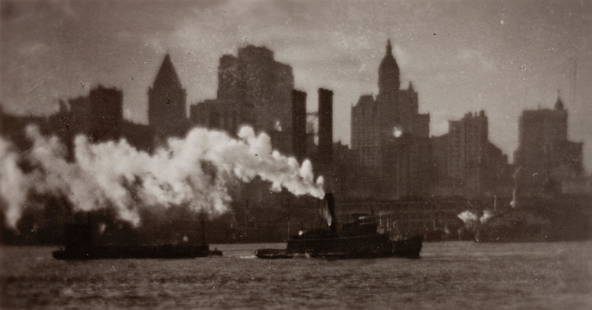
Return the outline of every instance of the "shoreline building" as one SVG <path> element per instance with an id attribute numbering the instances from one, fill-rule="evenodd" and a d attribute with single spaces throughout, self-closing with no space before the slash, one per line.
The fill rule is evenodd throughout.
<path id="1" fill-rule="evenodd" d="M 521 169 L 518 181 L 523 194 L 557 193 L 562 191 L 563 183 L 581 176 L 584 172 L 582 160 L 583 152 L 583 142 L 573 142 L 568 139 L 568 113 L 559 95 L 553 109 L 523 110 L 519 123 L 519 145 L 515 153 L 515 164 Z"/>
<path id="2" fill-rule="evenodd" d="M 430 182 L 431 156 L 429 133 L 430 114 L 418 113 L 418 94 L 410 81 L 408 89 L 401 89 L 399 67 L 393 55 L 391 41 L 387 40 L 385 55 L 380 64 L 378 72 L 378 87 L 379 91 L 376 97 L 372 95 L 362 95 L 355 106 L 351 108 L 352 121 L 351 125 L 352 147 L 356 160 L 356 175 L 354 179 L 355 195 L 362 197 L 380 197 L 386 199 L 401 198 L 411 196 L 429 196 L 431 186 Z"/>

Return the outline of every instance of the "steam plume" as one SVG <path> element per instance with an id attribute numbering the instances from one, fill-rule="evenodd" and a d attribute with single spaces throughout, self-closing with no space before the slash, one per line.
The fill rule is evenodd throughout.
<path id="1" fill-rule="evenodd" d="M 512 177 L 514 181 L 514 186 L 512 194 L 512 200 L 509 205 L 513 208 L 516 208 L 518 205 L 518 198 L 520 187 L 519 189 L 520 184 L 519 183 L 521 175 L 521 167 L 519 167 L 513 172 Z"/>
<path id="2" fill-rule="evenodd" d="M 465 225 L 470 226 L 480 223 L 483 224 L 490 220 L 495 215 L 493 211 L 489 210 L 484 210 L 482 216 L 480 217 L 476 214 L 472 212 L 469 210 L 465 210 L 457 215 L 458 218 L 462 220 Z"/>
<path id="3" fill-rule="evenodd" d="M 484 210 L 482 215 L 479 219 L 480 223 L 483 224 L 485 223 L 495 215 L 491 210 Z"/>
<path id="4" fill-rule="evenodd" d="M 9 142 L 0 137 L 0 197 L 4 198 L 6 204 L 1 205 L 5 208 L 6 223 L 14 228 L 21 214 L 21 208 L 26 199 L 26 195 L 24 191 L 19 190 L 27 187 L 28 181 L 26 177 L 18 166 L 17 162 L 18 156 Z"/>
<path id="5" fill-rule="evenodd" d="M 236 140 L 223 132 L 197 128 L 191 130 L 183 139 L 171 138 L 166 146 L 157 150 L 152 154 L 137 150 L 124 140 L 92 144 L 85 136 L 77 136 L 74 141 L 74 161 L 66 161 L 65 148 L 56 137 L 44 137 L 36 127 L 30 125 L 26 130 L 27 137 L 33 142 L 32 149 L 20 157 L 8 142 L 0 138 L 0 198 L 6 202 L 7 225 L 15 226 L 25 206 L 28 193 L 60 194 L 68 198 L 77 210 L 89 211 L 110 206 L 114 207 L 119 217 L 134 224 L 139 224 L 138 206 L 158 206 L 165 207 L 186 203 L 192 210 L 213 213 L 220 213 L 225 211 L 230 200 L 225 183 L 233 177 L 246 182 L 258 177 L 271 183 L 272 190 L 278 191 L 284 188 L 296 195 L 309 195 L 319 198 L 323 197 L 322 176 L 315 181 L 311 161 L 305 160 L 300 166 L 295 158 L 287 157 L 272 149 L 269 136 L 263 133 L 257 135 L 251 127 L 241 127 Z M 32 164 L 32 171 L 25 173 L 17 164 L 20 159 Z"/>
<path id="6" fill-rule="evenodd" d="M 471 225 L 479 221 L 479 217 L 474 213 L 468 210 L 465 210 L 457 215 L 458 218 L 462 220 L 465 225 Z"/>

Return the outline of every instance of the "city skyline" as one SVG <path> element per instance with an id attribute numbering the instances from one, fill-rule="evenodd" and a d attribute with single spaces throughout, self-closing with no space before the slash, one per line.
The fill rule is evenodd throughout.
<path id="1" fill-rule="evenodd" d="M 411 80 L 419 93 L 420 112 L 431 114 L 431 135 L 439 135 L 448 131 L 448 121 L 458 119 L 468 112 L 485 110 L 490 119 L 491 139 L 510 157 L 517 146 L 518 119 L 522 110 L 540 107 L 552 108 L 559 88 L 569 114 L 569 135 L 572 140 L 584 142 L 585 167 L 592 167 L 592 130 L 585 120 L 592 112 L 589 102 L 592 90 L 583 87 L 592 75 L 590 59 L 591 35 L 585 31 L 592 21 L 592 11 L 589 3 L 574 1 L 564 4 L 524 2 L 518 4 L 502 1 L 499 9 L 493 1 L 483 1 L 473 5 L 461 1 L 415 4 L 404 2 L 385 5 L 374 2 L 339 6 L 333 1 L 311 10 L 309 2 L 201 2 L 193 6 L 181 1 L 173 8 L 163 2 L 149 1 L 141 6 L 132 2 L 103 4 L 60 1 L 19 3 L 2 1 L 2 58 L 15 61 L 1 61 L 1 100 L 6 110 L 29 113 L 50 113 L 51 102 L 82 94 L 98 83 L 122 88 L 124 93 L 124 116 L 136 121 L 147 122 L 147 93 L 165 53 L 170 53 L 188 94 L 188 104 L 194 104 L 216 94 L 218 58 L 250 43 L 270 47 L 278 61 L 288 64 L 294 69 L 295 87 L 309 93 L 307 104 L 310 109 L 316 107 L 316 87 L 326 87 L 335 91 L 335 138 L 349 144 L 350 108 L 362 94 L 376 93 L 377 69 L 388 37 L 393 41 L 396 60 L 401 68 L 403 88 Z M 522 11 L 530 13 L 521 21 Z M 367 22 L 371 16 L 377 23 Z M 480 31 L 489 35 L 484 38 Z"/>

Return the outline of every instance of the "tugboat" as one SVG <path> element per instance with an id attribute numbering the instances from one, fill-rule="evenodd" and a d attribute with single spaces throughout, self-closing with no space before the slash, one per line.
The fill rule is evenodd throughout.
<path id="1" fill-rule="evenodd" d="M 181 243 L 177 244 L 145 245 L 98 245 L 93 242 L 93 234 L 92 225 L 88 224 L 68 224 L 65 229 L 65 247 L 52 253 L 54 258 L 60 260 L 79 260 L 102 259 L 146 259 L 150 258 L 155 259 L 163 259 L 186 258 L 204 257 L 212 255 L 221 256 L 222 252 L 216 249 L 210 250 L 208 244 L 204 241 L 200 244 Z"/>
<path id="2" fill-rule="evenodd" d="M 337 259 L 360 258 L 395 257 L 419 258 L 424 236 L 420 235 L 408 238 L 402 237 L 393 240 L 389 234 L 378 232 L 378 222 L 375 217 L 366 215 L 357 215 L 352 222 L 343 224 L 339 229 L 336 221 L 334 196 L 328 192 L 324 197 L 329 213 L 329 228 L 324 228 L 307 231 L 300 230 L 297 235 L 289 237 L 286 250 L 262 249 L 255 252 L 256 256 L 260 258 L 289 258 L 299 255 L 307 255 L 311 257 L 316 257 Z"/>

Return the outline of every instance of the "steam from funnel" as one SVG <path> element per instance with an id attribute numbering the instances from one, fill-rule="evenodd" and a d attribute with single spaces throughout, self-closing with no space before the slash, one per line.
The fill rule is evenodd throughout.
<path id="1" fill-rule="evenodd" d="M 519 167 L 513 172 L 512 177 L 514 181 L 514 187 L 512 193 L 512 201 L 510 202 L 510 206 L 515 209 L 518 205 L 519 185 L 519 180 L 521 176 L 521 167 Z"/>
<path id="2" fill-rule="evenodd" d="M 398 138 L 402 136 L 403 132 L 402 128 L 399 126 L 394 126 L 393 129 L 393 136 L 396 138 Z"/>
<path id="3" fill-rule="evenodd" d="M 237 140 L 223 132 L 197 128 L 191 130 L 183 139 L 171 138 L 165 147 L 158 149 L 152 154 L 137 150 L 124 140 L 92 144 L 85 136 L 77 136 L 74 141 L 74 162 L 65 160 L 65 148 L 56 137 L 42 136 L 37 127 L 29 126 L 26 130 L 27 136 L 33 143 L 32 149 L 22 155 L 15 152 L 9 142 L 0 138 L 0 200 L 4 201 L 7 224 L 14 228 L 25 207 L 28 193 L 49 194 L 58 194 L 68 198 L 76 210 L 89 211 L 111 206 L 116 210 L 119 217 L 134 224 L 139 224 L 138 208 L 142 206 L 151 207 L 167 207 L 175 205 L 186 205 L 194 211 L 214 214 L 226 211 L 230 198 L 227 192 L 226 182 L 232 177 L 247 182 L 257 177 L 270 182 L 273 191 L 285 189 L 296 195 L 309 195 L 319 198 L 324 197 L 323 180 L 320 176 L 315 182 L 311 162 L 306 160 L 300 165 L 295 158 L 287 157 L 272 149 L 269 136 L 263 133 L 257 135 L 251 127 L 240 128 Z M 33 168 L 25 173 L 18 165 L 19 161 L 26 161 Z"/>
<path id="4" fill-rule="evenodd" d="M 485 223 L 494 216 L 494 213 L 490 210 L 484 210 L 482 215 L 479 219 L 480 223 L 483 224 Z"/>
<path id="5" fill-rule="evenodd" d="M 283 131 L 283 128 L 281 123 L 280 120 L 275 120 L 274 125 L 274 130 L 279 131 L 279 132 Z"/>
<path id="6" fill-rule="evenodd" d="M 469 210 L 465 210 L 457 215 L 458 218 L 461 219 L 466 226 L 472 226 L 477 224 L 478 223 L 483 224 L 490 220 L 494 215 L 493 211 L 489 210 L 484 210 L 480 218 L 477 214 L 476 214 L 472 212 Z"/>
<path id="7" fill-rule="evenodd" d="M 479 217 L 474 213 L 468 210 L 465 210 L 457 215 L 458 218 L 462 220 L 465 225 L 471 225 L 479 221 Z"/>
<path id="8" fill-rule="evenodd" d="M 333 194 L 329 192 L 329 193 L 326 194 L 324 198 L 325 206 L 321 211 L 322 215 L 326 222 L 328 226 L 331 230 L 335 231 L 336 227 L 336 219 L 335 206 L 335 202 Z"/>
<path id="9" fill-rule="evenodd" d="M 5 209 L 6 223 L 14 228 L 21 214 L 21 208 L 26 199 L 26 194 L 22 189 L 26 188 L 29 183 L 27 176 L 22 172 L 17 163 L 18 159 L 18 155 L 15 151 L 13 145 L 0 137 L 0 197 L 4 198 L 6 204 L 1 204 Z"/>

